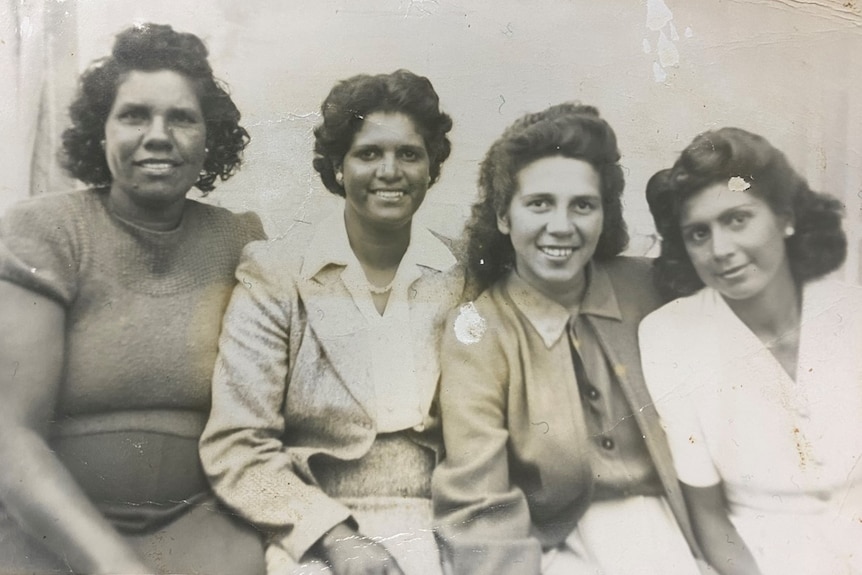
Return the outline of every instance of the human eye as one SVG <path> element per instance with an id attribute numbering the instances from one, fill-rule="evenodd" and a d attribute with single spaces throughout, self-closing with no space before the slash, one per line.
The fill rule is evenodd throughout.
<path id="1" fill-rule="evenodd" d="M 417 150 L 410 148 L 405 148 L 400 151 L 400 157 L 405 161 L 410 162 L 414 162 L 420 159 L 421 155 Z"/>
<path id="2" fill-rule="evenodd" d="M 732 229 L 741 229 L 747 224 L 752 215 L 744 211 L 736 211 L 731 213 L 727 217 L 727 221 L 729 225 Z"/>
<path id="3" fill-rule="evenodd" d="M 177 124 L 186 125 L 190 125 L 197 124 L 200 120 L 199 116 L 190 110 L 176 110 L 170 114 L 170 121 Z"/>
<path id="4" fill-rule="evenodd" d="M 137 106 L 130 106 L 122 108 L 118 113 L 117 116 L 121 121 L 128 123 L 138 123 L 146 120 L 149 115 L 145 108 Z"/>
<path id="5" fill-rule="evenodd" d="M 373 161 L 379 157 L 379 153 L 377 149 L 372 147 L 364 147 L 366 148 L 361 148 L 354 151 L 353 156 L 363 161 Z"/>
<path id="6" fill-rule="evenodd" d="M 542 197 L 534 197 L 532 198 L 528 198 L 525 202 L 525 206 L 533 211 L 539 212 L 547 210 L 552 206 L 551 202 L 548 198 Z"/>
<path id="7" fill-rule="evenodd" d="M 686 243 L 693 245 L 701 245 L 709 239 L 710 232 L 706 226 L 694 226 L 684 230 L 683 236 Z"/>
<path id="8" fill-rule="evenodd" d="M 598 208 L 598 203 L 594 200 L 581 198 L 583 199 L 577 199 L 573 204 L 573 209 L 575 213 L 584 215 L 589 214 L 593 212 Z"/>

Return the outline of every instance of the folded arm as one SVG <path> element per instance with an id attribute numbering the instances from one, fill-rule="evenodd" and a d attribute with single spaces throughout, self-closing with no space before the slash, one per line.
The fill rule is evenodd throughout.
<path id="1" fill-rule="evenodd" d="M 297 561 L 327 532 L 350 517 L 349 509 L 327 495 L 318 487 L 307 482 L 297 473 L 296 460 L 284 443 L 285 423 L 283 411 L 287 388 L 293 314 L 298 313 L 293 307 L 296 298 L 291 295 L 292 281 L 283 270 L 265 269 L 254 253 L 260 246 L 249 246 L 237 271 L 238 282 L 225 315 L 213 379 L 213 394 L 210 418 L 201 440 L 201 456 L 204 467 L 219 497 L 248 520 L 271 533 L 276 541 Z"/>
<path id="2" fill-rule="evenodd" d="M 443 543 L 444 559 L 457 574 L 539 574 L 542 550 L 539 541 L 531 535 L 530 512 L 524 492 L 510 481 L 508 446 L 509 438 L 506 413 L 509 370 L 506 359 L 492 332 L 486 332 L 479 342 L 468 344 L 459 341 L 452 327 L 454 316 L 448 322 L 442 345 L 441 405 L 446 457 L 435 472 L 432 485 L 437 531 Z"/>

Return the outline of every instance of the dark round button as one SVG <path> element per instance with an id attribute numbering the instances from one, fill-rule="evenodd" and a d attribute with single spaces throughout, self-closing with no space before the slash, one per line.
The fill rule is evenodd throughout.
<path id="1" fill-rule="evenodd" d="M 608 450 L 612 450 L 615 445 L 614 441 L 611 438 L 605 437 L 601 439 L 601 445 L 604 449 Z"/>
<path id="2" fill-rule="evenodd" d="M 589 386 L 587 390 L 587 397 L 591 400 L 595 401 L 595 400 L 599 399 L 600 395 L 599 391 L 594 387 L 593 386 Z"/>

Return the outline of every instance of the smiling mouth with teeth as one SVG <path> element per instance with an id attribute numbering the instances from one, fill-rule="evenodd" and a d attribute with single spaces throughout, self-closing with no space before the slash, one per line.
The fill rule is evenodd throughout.
<path id="1" fill-rule="evenodd" d="M 135 163 L 139 166 L 146 168 L 154 168 L 159 169 L 172 168 L 178 165 L 178 163 L 170 160 L 144 160 Z"/>
<path id="2" fill-rule="evenodd" d="M 568 257 L 574 252 L 574 248 L 568 247 L 544 247 L 538 248 L 545 254 L 552 257 Z"/>
<path id="3" fill-rule="evenodd" d="M 384 199 L 398 199 L 405 195 L 403 191 L 378 190 L 373 193 L 377 196 Z"/>

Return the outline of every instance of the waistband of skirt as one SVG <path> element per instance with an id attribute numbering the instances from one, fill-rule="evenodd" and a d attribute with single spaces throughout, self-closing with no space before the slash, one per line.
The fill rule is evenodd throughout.
<path id="1" fill-rule="evenodd" d="M 378 435 L 367 453 L 361 459 L 344 461 L 323 454 L 313 457 L 309 462 L 316 480 L 325 493 L 336 498 L 359 498 L 371 496 L 430 498 L 431 475 L 435 465 L 435 453 L 430 449 L 415 443 L 404 431 Z"/>
<path id="2" fill-rule="evenodd" d="M 144 431 L 195 439 L 199 438 L 207 420 L 207 414 L 197 410 L 179 409 L 143 409 L 141 410 L 125 410 L 67 415 L 53 422 L 51 428 L 51 437 L 76 436 L 131 431 Z"/>

